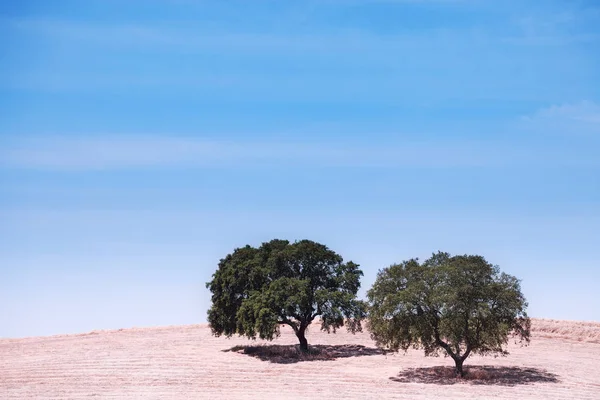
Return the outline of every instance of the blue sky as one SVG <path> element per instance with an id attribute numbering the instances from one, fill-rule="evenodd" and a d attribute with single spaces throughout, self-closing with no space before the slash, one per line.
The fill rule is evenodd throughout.
<path id="1" fill-rule="evenodd" d="M 532 317 L 600 321 L 598 248 L 600 239 L 600 5 L 595 1 L 358 0 L 285 1 L 81 0 L 0 2 L 0 337 L 31 336 L 137 326 L 203 323 L 210 298 L 205 286 L 220 259 L 236 247 L 277 238 L 318 240 L 361 265 L 365 273 L 361 295 L 372 283 L 378 269 L 414 256 L 423 258 L 438 250 L 481 255 L 521 279 Z"/>

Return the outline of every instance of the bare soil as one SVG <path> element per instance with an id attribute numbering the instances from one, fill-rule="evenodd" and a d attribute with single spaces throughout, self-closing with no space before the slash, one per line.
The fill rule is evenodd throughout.
<path id="1" fill-rule="evenodd" d="M 81 399 L 88 398 L 111 399 L 204 399 L 277 398 L 310 399 L 328 397 L 351 399 L 405 398 L 410 399 L 600 399 L 600 323 L 534 320 L 531 344 L 527 347 L 509 344 L 510 356 L 497 358 L 472 356 L 465 363 L 468 372 L 465 379 L 455 379 L 452 369 L 453 361 L 448 358 L 426 358 L 421 351 L 410 351 L 406 354 L 386 354 L 376 348 L 367 333 L 352 335 L 343 330 L 334 335 L 320 332 L 317 325 L 313 325 L 308 335 L 311 350 L 307 355 L 298 352 L 295 335 L 288 329 L 282 329 L 282 336 L 273 342 L 251 341 L 239 338 L 215 338 L 206 325 L 127 329 L 114 331 L 96 331 L 85 334 L 0 340 L 0 399 Z"/>

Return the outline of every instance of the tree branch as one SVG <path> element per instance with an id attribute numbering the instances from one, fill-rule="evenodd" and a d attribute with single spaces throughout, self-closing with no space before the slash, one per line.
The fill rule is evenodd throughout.
<path id="1" fill-rule="evenodd" d="M 280 322 L 288 325 L 292 327 L 292 328 L 297 335 L 298 332 L 298 326 L 293 321 L 289 320 L 286 316 L 282 316 L 280 315 L 281 320 Z"/>
<path id="2" fill-rule="evenodd" d="M 465 352 L 462 357 L 459 358 L 463 361 L 469 356 L 472 349 L 470 345 L 467 345 L 466 351 Z"/>
<path id="3" fill-rule="evenodd" d="M 456 356 L 449 345 L 445 342 L 441 340 L 438 327 L 438 323 L 439 317 L 438 319 L 436 315 L 435 319 L 436 321 L 434 327 L 434 334 L 436 342 L 439 346 L 446 350 L 449 355 L 454 359 L 456 359 Z"/>
<path id="4" fill-rule="evenodd" d="M 322 313 L 321 305 L 325 303 L 317 303 L 317 307 L 316 311 L 312 314 L 311 314 L 310 318 L 311 322 L 316 316 L 323 314 Z"/>

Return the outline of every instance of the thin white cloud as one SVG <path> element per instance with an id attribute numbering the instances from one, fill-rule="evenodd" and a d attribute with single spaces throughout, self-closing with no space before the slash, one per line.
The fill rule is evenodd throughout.
<path id="1" fill-rule="evenodd" d="M 570 104 L 554 105 L 540 110 L 532 117 L 529 119 L 563 119 L 596 124 L 600 124 L 600 104 L 588 101 L 583 101 L 575 104 Z"/>
<path id="2" fill-rule="evenodd" d="M 600 134 L 600 104 L 589 101 L 583 101 L 578 103 L 554 105 L 539 110 L 531 116 L 525 116 L 522 120 L 525 127 L 531 129 L 570 135 L 574 134 L 583 136 Z"/>
<path id="3" fill-rule="evenodd" d="M 538 149 L 532 154 L 531 149 L 517 146 L 513 143 L 441 140 L 425 142 L 367 143 L 299 142 L 253 141 L 248 140 L 226 141 L 187 137 L 176 137 L 149 135 L 142 136 L 112 136 L 97 137 L 36 136 L 7 139 L 0 149 L 0 167 L 24 169 L 70 171 L 140 169 L 147 168 L 266 167 L 416 167 L 439 168 L 468 167 L 490 167 L 554 163 L 590 162 L 552 151 L 548 152 Z"/>
<path id="4" fill-rule="evenodd" d="M 129 47 L 128 46 L 166 47 L 170 50 L 209 50 L 213 49 L 223 51 L 232 50 L 249 52 L 278 50 L 292 52 L 306 51 L 343 52 L 361 50 L 370 50 L 377 51 L 407 46 L 417 48 L 427 42 L 447 41 L 450 36 L 459 34 L 440 29 L 430 30 L 424 33 L 414 34 L 379 35 L 357 30 L 351 31 L 345 30 L 334 32 L 282 32 L 260 33 L 225 30 L 203 30 L 195 26 L 181 24 L 175 28 L 171 26 L 125 24 L 100 24 L 48 18 L 21 18 L 5 20 L 5 24 L 15 29 L 70 40 Z"/>
<path id="5" fill-rule="evenodd" d="M 234 31 L 225 28 L 221 29 L 203 30 L 196 25 L 180 24 L 176 27 L 169 25 L 103 24 L 48 18 L 15 18 L 2 20 L 5 25 L 21 31 L 31 32 L 70 41 L 78 41 L 91 44 L 124 47 L 146 47 L 155 50 L 162 48 L 172 51 L 217 51 L 222 52 L 233 51 L 245 53 L 268 52 L 282 52 L 296 54 L 305 52 L 331 54 L 354 52 L 358 51 L 372 53 L 405 50 L 428 51 L 430 46 L 440 50 L 440 46 L 456 48 L 470 48 L 474 45 L 487 46 L 496 44 L 535 45 L 564 45 L 576 42 L 592 42 L 600 40 L 600 36 L 595 32 L 573 32 L 521 29 L 515 34 L 489 31 L 479 27 L 468 26 L 451 29 L 437 28 L 403 32 L 401 28 L 397 33 L 382 35 L 359 29 L 333 28 L 326 30 L 287 30 L 265 33 Z M 427 2 L 422 0 L 370 0 L 390 2 Z M 436 3 L 459 3 L 467 1 L 449 0 L 432 0 Z M 352 2 L 354 0 L 342 0 L 342 3 Z"/>
<path id="6" fill-rule="evenodd" d="M 22 68 L 14 68 L 0 83 L 3 88 L 41 92 L 106 92 L 130 91 L 132 87 L 212 91 L 217 96 L 274 101 L 345 101 L 359 99 L 415 103 L 430 103 L 432 98 L 441 101 L 493 99 L 531 101 L 555 100 L 566 94 L 565 84 L 554 79 L 557 73 L 573 75 L 577 82 L 588 80 L 589 60 L 585 55 L 560 52 L 543 52 L 532 58 L 530 52 L 523 49 L 522 45 L 558 45 L 585 38 L 519 36 L 499 37 L 483 28 L 431 29 L 382 35 L 360 30 L 295 30 L 251 32 L 237 32 L 186 25 L 126 25 L 94 24 L 65 20 L 26 18 L 0 21 L 14 27 L 16 38 L 23 32 L 44 37 L 46 54 L 58 53 L 50 57 L 31 54 L 33 62 Z M 192 59 L 186 64 L 152 65 L 148 68 L 114 68 L 112 58 L 121 56 L 123 49 L 137 53 L 174 59 L 180 54 L 202 54 L 202 58 Z M 200 60 L 214 55 L 216 63 L 204 63 Z M 78 52 L 93 53 L 92 57 L 80 57 Z M 97 54 L 106 54 L 98 60 Z"/>
<path id="7" fill-rule="evenodd" d="M 14 140 L 0 150 L 0 161 L 5 166 L 26 168 L 67 170 L 78 169 L 109 169 L 158 167 L 203 167 L 207 166 L 272 165 L 368 165 L 435 164 L 440 163 L 441 149 L 431 149 L 437 156 L 427 159 L 419 160 L 427 146 L 408 145 L 393 149 L 382 147 L 351 147 L 340 145 L 273 142 L 239 141 L 225 141 L 178 137 L 152 136 L 115 136 L 91 138 L 73 137 L 44 137 L 40 136 Z M 467 164 L 478 163 L 474 158 L 468 157 L 449 162 L 453 164 Z"/>

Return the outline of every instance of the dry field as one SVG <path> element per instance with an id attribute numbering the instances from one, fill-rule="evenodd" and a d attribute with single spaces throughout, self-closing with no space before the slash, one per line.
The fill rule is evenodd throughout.
<path id="1" fill-rule="evenodd" d="M 308 337 L 319 353 L 298 360 L 292 346 L 296 341 L 290 330 L 284 329 L 281 337 L 270 346 L 237 338 L 213 338 L 207 325 L 201 325 L 91 332 L 87 334 L 0 340 L 0 399 L 78 399 L 83 398 L 116 399 L 191 399 L 286 398 L 301 399 L 316 398 L 367 399 L 372 398 L 443 399 L 600 399 L 600 323 L 535 320 L 532 341 L 529 347 L 509 346 L 510 356 L 501 358 L 471 356 L 466 363 L 471 367 L 469 380 L 458 380 L 448 375 L 453 362 L 448 358 L 424 358 L 421 351 L 411 351 L 407 354 L 383 354 L 375 348 L 367 333 L 352 335 L 342 331 L 335 335 L 323 333 L 314 325 Z"/>

